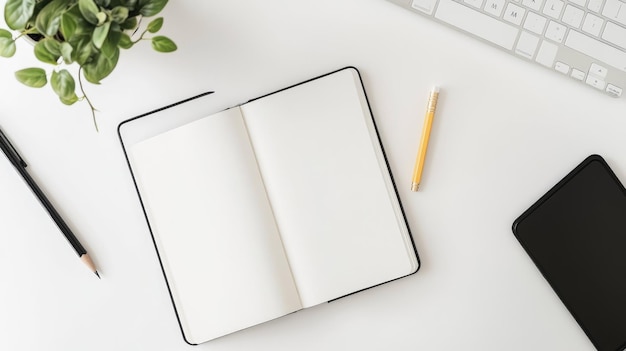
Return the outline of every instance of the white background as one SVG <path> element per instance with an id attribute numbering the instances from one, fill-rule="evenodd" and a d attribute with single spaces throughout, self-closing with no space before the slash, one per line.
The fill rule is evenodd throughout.
<path id="1" fill-rule="evenodd" d="M 85 87 L 98 109 L 99 134 L 94 131 L 88 106 L 81 102 L 69 108 L 61 104 L 48 86 L 38 90 L 21 86 L 13 77 L 14 70 L 37 65 L 29 45 L 20 41 L 16 58 L 0 60 L 0 124 L 29 164 L 28 168 L 97 263 L 102 281 L 86 269 L 8 161 L 0 159 L 0 350 L 289 350 L 354 349 L 365 350 L 590 350 L 594 348 L 517 242 L 510 229 L 514 219 L 590 153 L 602 154 L 620 178 L 626 181 L 626 101 L 605 96 L 557 74 L 518 59 L 446 27 L 424 19 L 383 0 L 267 0 L 209 1 L 171 0 L 164 12 L 165 24 L 161 33 L 174 39 L 180 48 L 173 54 L 154 53 L 147 42 L 123 52 L 118 67 L 101 85 Z M 125 162 L 115 129 L 121 121 L 146 111 L 212 89 L 213 112 L 350 64 L 360 70 L 423 265 L 418 274 L 338 301 L 304 311 L 192 348 L 182 339 L 156 256 Z M 408 191 L 429 88 L 437 83 L 442 89 L 420 193 Z"/>

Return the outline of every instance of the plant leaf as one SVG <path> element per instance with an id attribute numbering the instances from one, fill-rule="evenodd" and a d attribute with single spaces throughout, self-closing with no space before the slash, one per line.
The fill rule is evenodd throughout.
<path id="1" fill-rule="evenodd" d="M 73 47 L 67 42 L 62 42 L 60 46 L 60 51 L 65 63 L 70 65 L 73 61 L 72 57 Z"/>
<path id="2" fill-rule="evenodd" d="M 135 29 L 137 27 L 138 23 L 138 21 L 136 17 L 133 17 L 129 18 L 121 24 L 122 29 L 131 30 Z"/>
<path id="3" fill-rule="evenodd" d="M 122 33 L 120 40 L 118 44 L 119 47 L 125 49 L 130 49 L 134 44 L 131 39 L 126 33 Z"/>
<path id="4" fill-rule="evenodd" d="M 168 0 L 139 0 L 139 13 L 144 16 L 147 17 L 153 16 L 159 13 L 167 4 Z"/>
<path id="5" fill-rule="evenodd" d="M 120 0 L 120 4 L 125 7 L 126 7 L 131 11 L 133 11 L 134 10 L 136 5 L 137 5 L 137 0 Z"/>
<path id="6" fill-rule="evenodd" d="M 9 31 L 4 29 L 0 29 L 0 38 L 7 38 L 12 39 L 12 35 Z"/>
<path id="7" fill-rule="evenodd" d="M 78 101 L 79 100 L 76 94 L 74 94 L 71 96 L 66 98 L 62 97 L 60 97 L 60 101 L 64 104 L 67 105 L 71 105 Z"/>
<path id="8" fill-rule="evenodd" d="M 92 41 L 95 47 L 99 49 L 101 49 L 103 44 L 106 39 L 109 32 L 110 27 L 111 23 L 107 22 L 103 25 L 95 28 L 94 33 L 93 31 Z"/>
<path id="9" fill-rule="evenodd" d="M 110 4 L 110 0 L 96 0 L 94 1 L 98 4 L 97 5 L 104 7 L 108 7 Z"/>
<path id="10" fill-rule="evenodd" d="M 73 53 L 73 59 L 81 66 L 82 66 L 92 61 L 92 57 L 97 53 L 97 49 L 92 44 L 91 36 L 82 36 L 77 39 L 72 41 L 71 44 L 74 48 Z"/>
<path id="11" fill-rule="evenodd" d="M 119 23 L 124 23 L 128 17 L 129 13 L 129 9 L 125 7 L 121 6 L 116 6 L 111 12 L 111 17 L 114 22 Z"/>
<path id="12" fill-rule="evenodd" d="M 133 10 L 137 3 L 137 0 L 120 0 L 120 4 L 130 9 L 131 10 Z"/>
<path id="13" fill-rule="evenodd" d="M 26 24 L 31 17 L 35 8 L 36 0 L 7 0 L 4 11 L 4 16 L 6 24 L 13 30 L 21 30 L 25 28 Z"/>
<path id="14" fill-rule="evenodd" d="M 96 15 L 98 21 L 97 26 L 99 26 L 105 23 L 107 19 L 107 17 L 106 13 L 102 12 L 98 12 Z"/>
<path id="15" fill-rule="evenodd" d="M 38 31 L 42 34 L 47 36 L 51 36 L 55 35 L 58 31 L 60 26 L 61 18 L 69 3 L 69 0 L 53 0 L 41 10 L 37 16 L 35 24 Z"/>
<path id="16" fill-rule="evenodd" d="M 8 38 L 4 37 L 0 37 L 0 56 L 5 57 L 11 57 L 15 54 L 16 50 L 16 48 L 15 41 L 10 37 Z"/>
<path id="17" fill-rule="evenodd" d="M 60 49 L 61 44 L 60 42 L 54 39 L 51 38 L 41 39 L 40 41 L 49 52 L 55 55 L 60 57 L 61 53 L 61 47 Z"/>
<path id="18" fill-rule="evenodd" d="M 46 74 L 44 70 L 40 68 L 27 68 L 15 72 L 16 79 L 23 84 L 30 87 L 39 88 L 45 86 L 47 83 L 47 79 Z"/>
<path id="19" fill-rule="evenodd" d="M 164 36 L 157 36 L 153 38 L 152 39 L 152 46 L 156 51 L 165 53 L 170 52 L 177 50 L 177 47 L 175 43 L 170 39 Z"/>
<path id="20" fill-rule="evenodd" d="M 100 11 L 96 3 L 92 0 L 79 0 L 78 3 L 80 12 L 85 19 L 89 22 L 95 25 L 99 23 L 97 15 Z"/>
<path id="21" fill-rule="evenodd" d="M 103 44 L 101 50 L 101 54 L 106 56 L 110 59 L 119 53 L 118 44 L 122 36 L 122 31 L 110 29 L 109 34 Z"/>
<path id="22" fill-rule="evenodd" d="M 109 75 L 113 70 L 117 64 L 119 57 L 119 49 L 116 49 L 111 57 L 106 56 L 101 54 L 96 57 L 96 59 L 82 66 L 84 75 L 86 79 L 90 82 L 94 84 L 100 84 L 100 81 Z"/>
<path id="23" fill-rule="evenodd" d="M 154 33 L 158 32 L 161 28 L 163 24 L 163 20 L 164 21 L 162 17 L 160 17 L 153 20 L 148 24 L 147 29 L 150 33 Z"/>
<path id="24" fill-rule="evenodd" d="M 53 71 L 51 76 L 50 81 L 52 88 L 57 95 L 62 99 L 69 99 L 75 95 L 75 83 L 74 79 L 70 73 L 65 69 L 58 72 Z"/>
<path id="25" fill-rule="evenodd" d="M 36 43 L 34 49 L 34 53 L 37 59 L 42 62 L 51 64 L 56 65 L 61 55 L 60 46 L 59 42 L 58 42 L 53 39 L 44 39 Z"/>
<path id="26" fill-rule="evenodd" d="M 60 29 L 63 36 L 67 40 L 73 36 L 76 31 L 77 25 L 77 21 L 76 21 L 74 16 L 70 13 L 65 13 L 61 18 L 61 25 Z"/>

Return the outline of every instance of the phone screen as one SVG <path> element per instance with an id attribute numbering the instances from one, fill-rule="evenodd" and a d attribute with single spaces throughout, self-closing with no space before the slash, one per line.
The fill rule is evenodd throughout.
<path id="1" fill-rule="evenodd" d="M 603 158 L 593 154 L 586 159 L 514 222 L 513 232 L 531 258 L 598 350 L 622 351 L 626 346 L 626 191 Z"/>

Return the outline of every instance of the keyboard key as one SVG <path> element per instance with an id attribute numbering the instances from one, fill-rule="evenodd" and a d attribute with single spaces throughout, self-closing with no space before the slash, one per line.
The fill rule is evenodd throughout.
<path id="1" fill-rule="evenodd" d="M 622 89 L 621 88 L 611 84 L 608 84 L 606 90 L 606 92 L 615 96 L 616 97 L 620 97 L 622 93 Z"/>
<path id="2" fill-rule="evenodd" d="M 554 44 L 544 40 L 541 44 L 540 48 L 538 52 L 535 60 L 539 63 L 550 68 L 553 66 L 556 55 L 558 51 L 558 46 Z"/>
<path id="3" fill-rule="evenodd" d="M 543 10 L 543 13 L 555 19 L 559 19 L 562 10 L 564 5 L 564 2 L 560 0 L 547 0 Z"/>
<path id="4" fill-rule="evenodd" d="M 584 14 L 583 10 L 579 9 L 576 7 L 571 5 L 567 5 L 563 14 L 562 19 L 563 22 L 575 28 L 579 28 L 582 22 Z"/>
<path id="5" fill-rule="evenodd" d="M 536 48 L 539 41 L 539 38 L 524 31 L 521 34 L 517 44 L 515 52 L 519 55 L 528 59 L 532 59 L 535 53 Z"/>
<path id="6" fill-rule="evenodd" d="M 502 47 L 509 50 L 512 50 L 519 31 L 517 28 L 502 22 L 499 20 L 457 3 L 452 0 L 440 0 L 435 15 L 436 18 L 451 25 L 477 36 Z"/>
<path id="7" fill-rule="evenodd" d="M 601 8 L 604 1 L 605 0 L 589 0 L 587 7 L 588 9 L 594 12 L 599 13 Z"/>
<path id="8" fill-rule="evenodd" d="M 569 72 L 570 66 L 562 62 L 556 62 L 555 66 L 555 70 L 559 72 L 564 74 L 568 74 Z"/>
<path id="9" fill-rule="evenodd" d="M 522 4 L 525 6 L 530 8 L 536 11 L 539 11 L 543 2 L 543 0 L 522 0 Z"/>
<path id="10" fill-rule="evenodd" d="M 561 43 L 564 39 L 567 28 L 564 26 L 556 22 L 552 21 L 548 24 L 548 27 L 545 34 L 545 37 L 558 43 Z"/>
<path id="11" fill-rule="evenodd" d="M 436 5 L 437 0 L 413 0 L 411 4 L 412 8 L 416 9 L 430 15 L 433 11 L 435 3 Z"/>
<path id="12" fill-rule="evenodd" d="M 537 34 L 542 34 L 546 24 L 547 20 L 546 18 L 539 15 L 533 12 L 529 12 L 524 23 L 524 28 L 528 30 Z"/>
<path id="13" fill-rule="evenodd" d="M 626 52 L 617 49 L 583 34 L 573 30 L 571 30 L 565 41 L 565 45 L 571 48 L 598 60 L 602 61 L 623 71 L 626 72 Z"/>
<path id="14" fill-rule="evenodd" d="M 599 78 L 589 75 L 588 75 L 586 80 L 585 82 L 589 85 L 598 89 L 603 90 L 604 90 L 606 84 L 605 81 Z"/>
<path id="15" fill-rule="evenodd" d="M 626 29 L 615 24 L 611 22 L 607 22 L 605 29 L 602 35 L 602 38 L 607 41 L 626 49 Z M 626 12 L 626 5 L 623 11 Z"/>
<path id="16" fill-rule="evenodd" d="M 593 35 L 597 37 L 598 36 L 600 35 L 600 31 L 604 23 L 603 19 L 597 16 L 590 13 L 588 13 L 585 17 L 585 19 L 582 28 L 583 31 Z"/>
<path id="17" fill-rule="evenodd" d="M 482 7 L 483 1 L 484 0 L 464 0 L 464 2 L 479 9 Z"/>
<path id="18" fill-rule="evenodd" d="M 616 21 L 622 24 L 622 25 L 626 25 L 626 4 L 621 1 L 617 0 L 606 0 L 606 2 L 602 14 L 608 18 Z"/>
<path id="19" fill-rule="evenodd" d="M 524 16 L 525 12 L 525 9 L 521 7 L 511 3 L 509 3 L 505 11 L 503 18 L 507 21 L 512 23 L 516 25 L 520 25 Z"/>
<path id="20" fill-rule="evenodd" d="M 589 70 L 589 74 L 590 74 L 603 79 L 607 77 L 608 69 L 595 63 L 592 63 L 590 68 Z"/>
<path id="21" fill-rule="evenodd" d="M 586 3 L 586 0 L 569 0 L 570 3 L 573 3 L 582 7 L 585 7 Z"/>
<path id="22" fill-rule="evenodd" d="M 582 81 L 583 81 L 586 75 L 585 72 L 582 71 L 577 69 L 573 69 L 571 75 L 571 77 L 577 80 Z"/>
<path id="23" fill-rule="evenodd" d="M 505 0 L 487 0 L 486 5 L 485 3 L 484 11 L 488 13 L 497 17 L 501 17 L 500 16 L 504 7 Z"/>

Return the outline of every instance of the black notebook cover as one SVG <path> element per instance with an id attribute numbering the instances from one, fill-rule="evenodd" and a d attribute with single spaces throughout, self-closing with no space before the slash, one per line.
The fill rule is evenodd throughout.
<path id="1" fill-rule="evenodd" d="M 166 106 L 130 119 L 121 123 L 118 128 L 118 133 L 129 168 L 134 181 L 136 181 L 136 177 L 128 155 L 129 146 L 176 127 L 207 116 L 206 111 L 211 109 L 207 100 L 209 92 Z M 196 344 L 188 340 L 181 322 L 181 317 L 173 296 L 171 284 L 166 273 L 150 222 L 148 218 L 141 194 L 135 182 L 136 189 L 140 199 L 159 259 L 169 292 L 184 339 L 191 344 Z M 393 185 L 393 193 L 397 198 L 399 207 L 404 223 L 408 226 L 405 215 L 384 151 L 375 123 L 372 116 L 372 120 L 375 130 L 376 140 L 380 145 L 386 167 Z M 330 75 L 343 70 L 354 70 L 357 75 L 359 84 L 362 88 L 363 84 L 357 70 L 351 66 L 296 84 L 272 93 L 250 100 L 246 103 L 252 102 Z M 417 261 L 417 267 L 421 266 L 419 260 L 413 239 L 409 232 L 410 245 Z M 371 116 L 371 110 L 367 102 L 368 112 Z M 375 286 L 386 283 L 386 281 L 373 285 Z M 361 291 L 361 290 L 350 292 L 348 295 Z M 332 301 L 346 296 L 338 296 Z M 368 289 L 374 286 L 363 288 L 363 290 Z"/>

